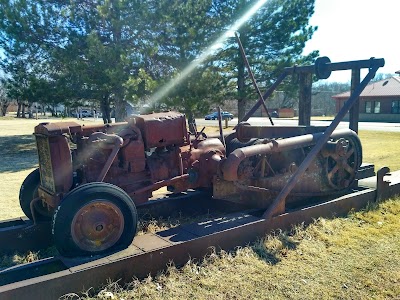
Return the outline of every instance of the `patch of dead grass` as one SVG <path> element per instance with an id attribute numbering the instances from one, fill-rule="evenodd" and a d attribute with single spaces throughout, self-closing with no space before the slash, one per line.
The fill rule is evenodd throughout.
<path id="1" fill-rule="evenodd" d="M 135 280 L 123 290 L 118 284 L 113 283 L 103 289 L 100 294 L 108 292 L 120 299 L 328 299 L 397 299 L 400 294 L 400 222 L 398 215 L 400 208 L 400 198 L 381 203 L 377 209 L 351 214 L 347 217 L 331 220 L 319 219 L 307 227 L 297 226 L 290 232 L 279 232 L 267 236 L 253 245 L 230 252 L 214 253 L 207 257 L 201 263 L 189 262 L 180 270 L 171 265 L 167 271 L 153 278 L 149 277 L 142 281 Z"/>
<path id="2" fill-rule="evenodd" d="M 30 251 L 23 253 L 15 253 L 11 255 L 1 255 L 0 258 L 0 270 L 16 265 L 22 264 L 24 263 L 28 263 L 52 256 L 58 255 L 58 252 L 55 247 L 49 247 L 49 248 L 38 251 Z"/>

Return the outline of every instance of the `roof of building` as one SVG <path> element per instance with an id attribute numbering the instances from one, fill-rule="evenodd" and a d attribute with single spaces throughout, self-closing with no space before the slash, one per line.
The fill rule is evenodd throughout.
<path id="1" fill-rule="evenodd" d="M 400 96 L 400 79 L 399 75 L 394 77 L 389 78 L 368 84 L 359 97 L 369 97 L 392 96 Z M 350 98 L 350 91 L 342 93 L 332 96 L 332 98 Z"/>

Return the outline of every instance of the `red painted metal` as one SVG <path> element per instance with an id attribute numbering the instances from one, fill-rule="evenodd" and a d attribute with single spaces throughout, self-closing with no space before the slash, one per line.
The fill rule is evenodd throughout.
<path id="1" fill-rule="evenodd" d="M 156 147 L 163 147 L 173 145 L 180 146 L 187 145 L 189 141 L 186 125 L 186 119 L 184 114 L 173 112 L 166 113 L 157 113 L 146 115 L 141 115 L 132 119 L 142 133 L 147 150 L 148 149 Z"/>
<path id="2" fill-rule="evenodd" d="M 225 149 L 219 139 L 197 139 L 189 146 L 189 136 L 186 130 L 186 120 L 184 115 L 176 112 L 166 112 L 135 117 L 124 123 L 84 126 L 72 122 L 66 123 L 45 123 L 38 125 L 35 129 L 36 138 L 40 141 L 39 154 L 42 180 L 48 180 L 38 188 L 43 191 L 39 194 L 53 209 L 59 205 L 63 197 L 70 189 L 72 185 L 72 175 L 75 174 L 74 180 L 76 184 L 98 181 L 105 181 L 119 186 L 132 196 L 137 205 L 145 203 L 151 196 L 152 191 L 167 185 L 175 192 L 185 191 L 189 188 L 211 186 L 212 178 L 217 171 L 217 165 L 225 153 Z M 77 149 L 72 151 L 72 164 L 70 150 L 65 138 L 62 134 L 69 135 L 70 139 L 76 143 Z M 57 178 L 56 174 L 63 174 L 63 180 Z M 59 181 L 65 185 L 59 187 Z M 193 176 L 188 176 L 189 170 Z"/>

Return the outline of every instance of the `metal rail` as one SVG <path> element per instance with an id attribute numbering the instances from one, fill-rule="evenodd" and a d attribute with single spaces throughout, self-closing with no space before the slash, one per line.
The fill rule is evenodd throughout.
<path id="1" fill-rule="evenodd" d="M 215 211 L 223 211 L 230 212 L 243 210 L 245 206 L 238 204 L 231 204 L 227 205 L 225 201 L 220 200 L 216 201 L 212 199 L 210 193 L 197 191 L 189 191 L 180 195 L 172 195 L 166 198 L 147 202 L 137 207 L 138 214 L 141 219 L 165 217 L 173 216 L 178 214 L 183 215 L 195 215 L 204 214 Z M 30 220 L 24 217 L 23 217 L 0 222 L 0 253 L 3 254 L 18 252 L 34 251 L 47 248 L 52 245 L 51 222 L 40 222 L 35 224 Z"/>
<path id="2" fill-rule="evenodd" d="M 86 291 L 90 288 L 98 288 L 105 284 L 107 279 L 119 280 L 120 284 L 128 283 L 133 277 L 143 278 L 166 268 L 171 259 L 178 267 L 184 264 L 190 259 L 201 259 L 210 252 L 210 247 L 227 250 L 252 242 L 277 228 L 287 229 L 300 220 L 306 224 L 318 217 L 330 218 L 347 214 L 350 210 L 358 210 L 375 201 L 378 192 L 373 188 L 360 188 L 347 195 L 320 203 L 316 203 L 281 214 L 270 219 L 261 218 L 262 211 L 247 211 L 230 214 L 210 221 L 184 225 L 156 233 L 136 237 L 129 248 L 105 257 L 93 257 L 89 259 L 68 259 L 61 257 L 50 258 L 36 262 L 11 268 L 0 272 L 0 299 L 54 299 L 71 292 L 78 293 Z M 391 192 L 382 193 L 387 197 L 400 192 L 400 170 L 390 177 L 395 181 L 387 185 L 387 190 Z"/>

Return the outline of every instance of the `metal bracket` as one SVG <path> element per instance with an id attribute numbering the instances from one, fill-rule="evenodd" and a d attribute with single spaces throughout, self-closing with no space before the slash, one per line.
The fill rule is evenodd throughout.
<path id="1" fill-rule="evenodd" d="M 390 169 L 387 167 L 381 167 L 377 172 L 377 176 L 376 195 L 375 202 L 381 201 L 381 200 L 385 198 L 385 192 L 387 189 L 390 183 L 390 181 L 386 181 L 384 180 L 384 176 L 390 176 Z"/>

